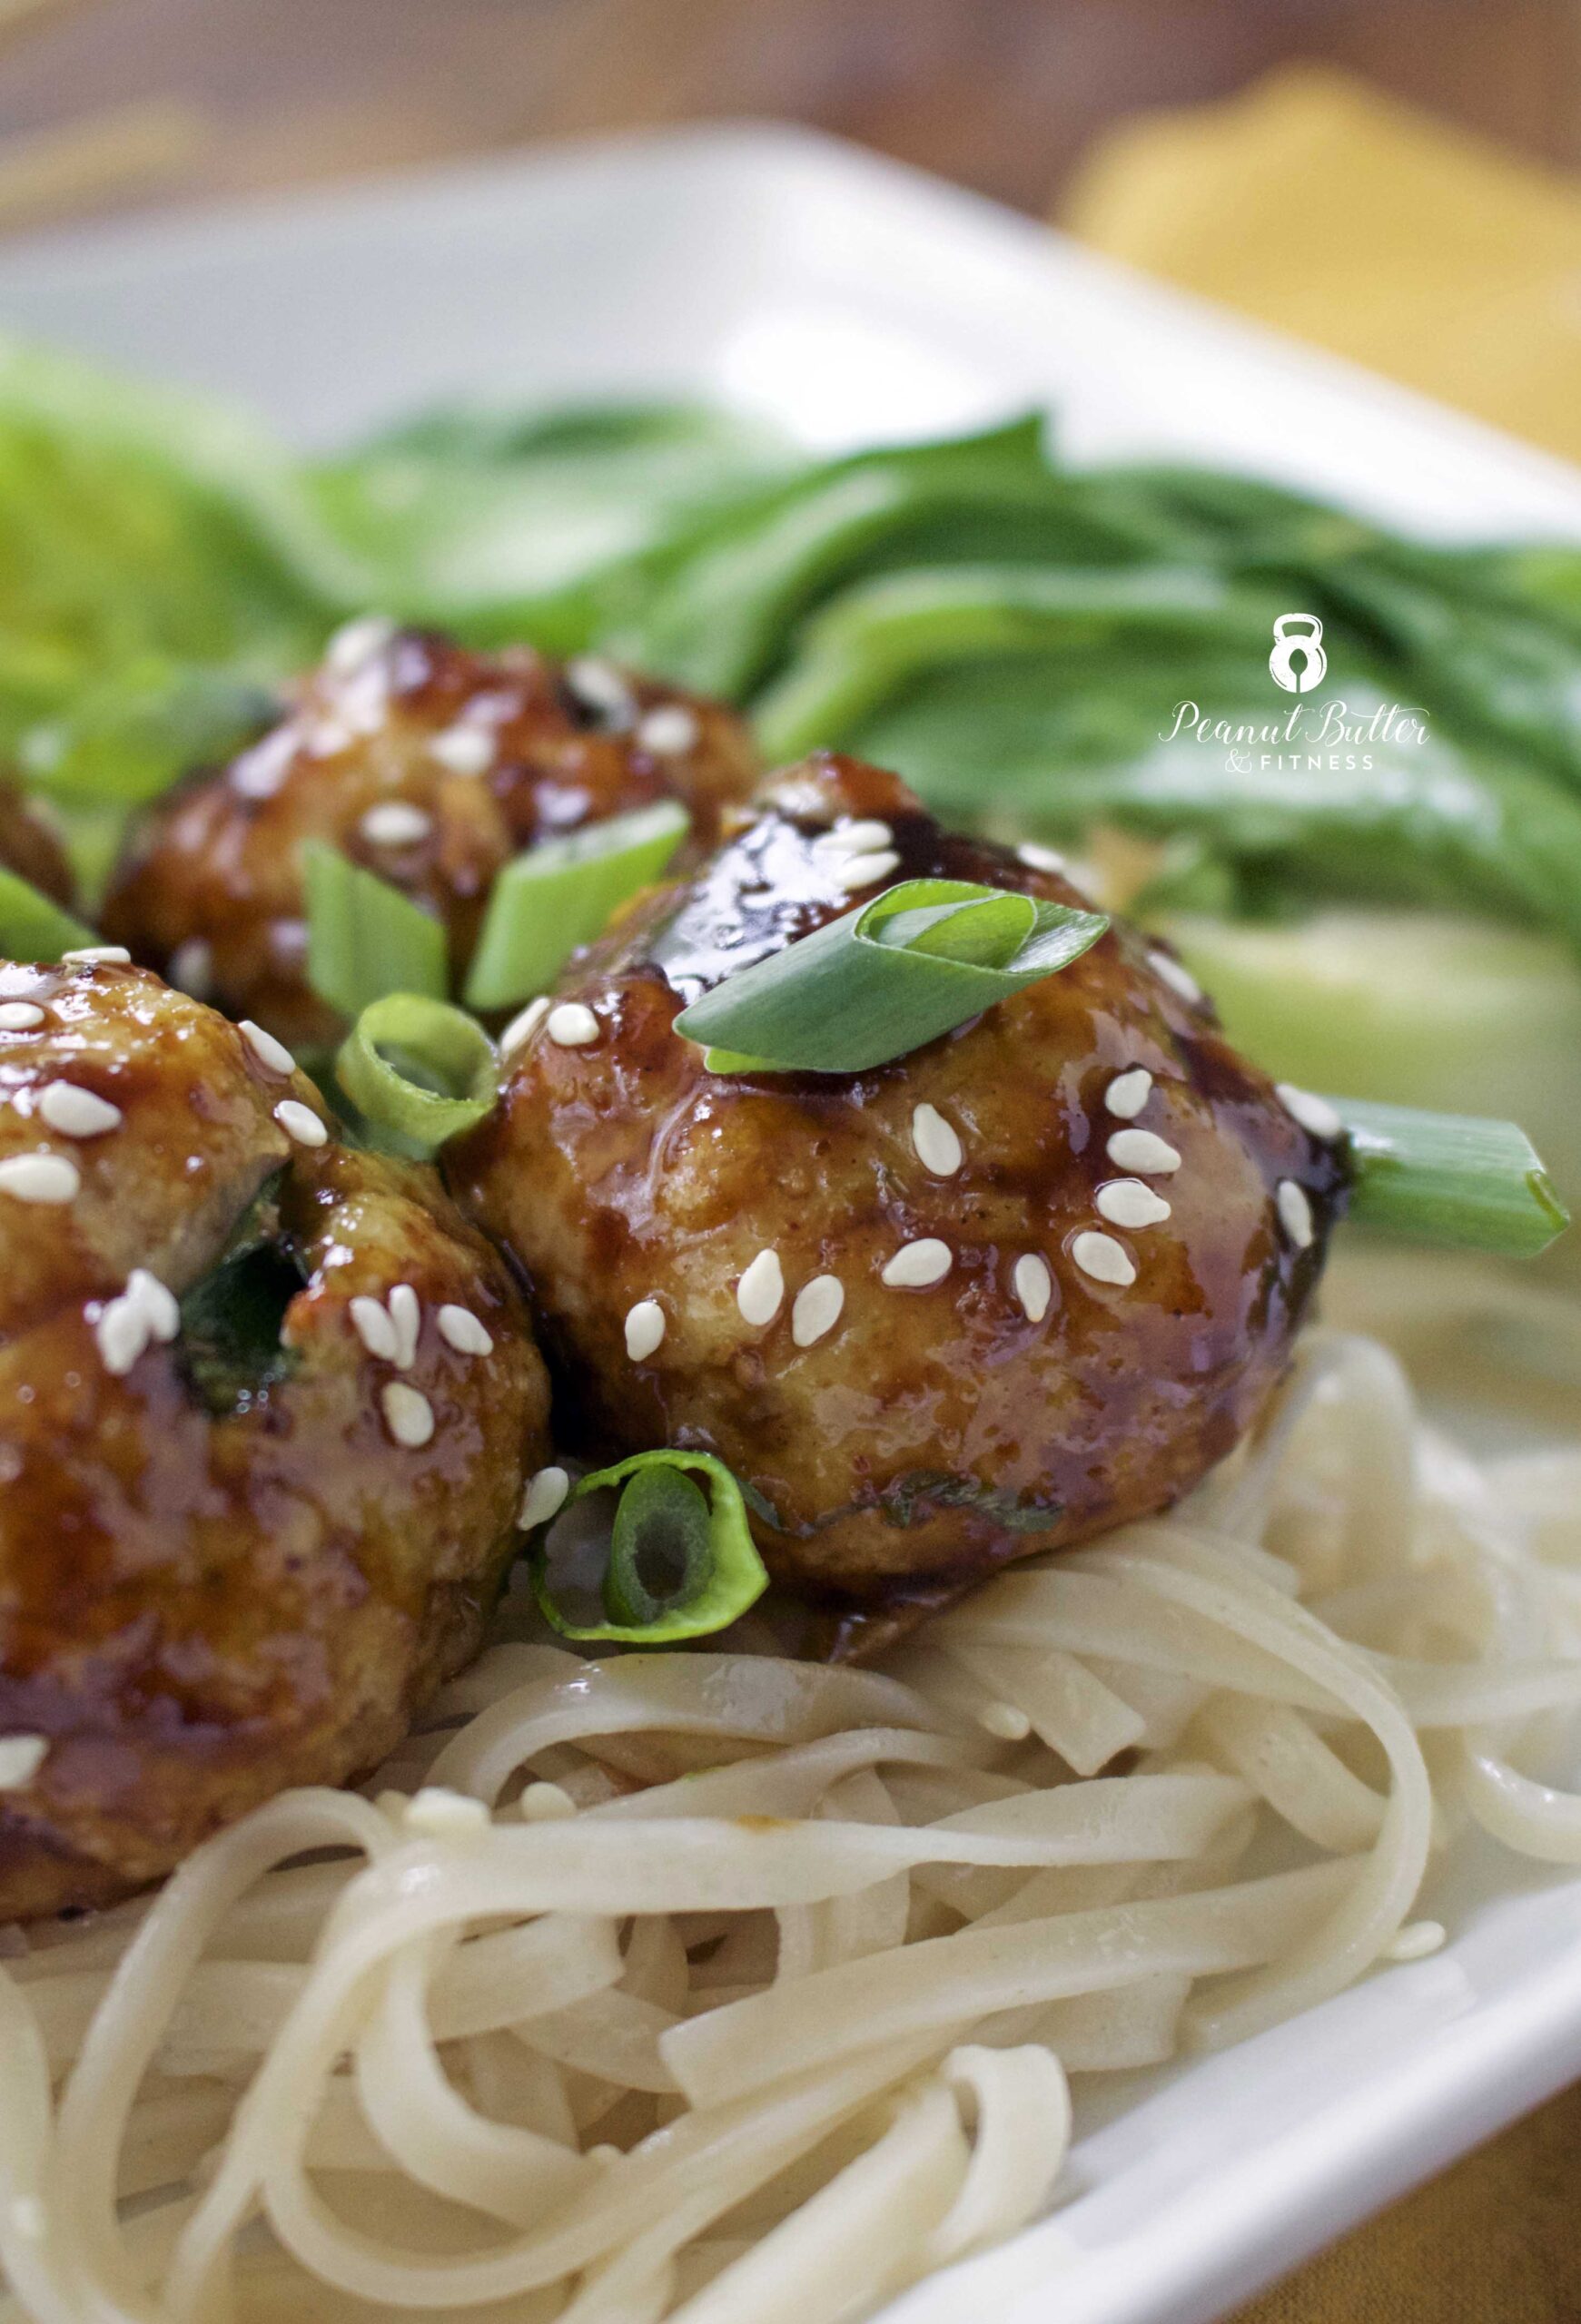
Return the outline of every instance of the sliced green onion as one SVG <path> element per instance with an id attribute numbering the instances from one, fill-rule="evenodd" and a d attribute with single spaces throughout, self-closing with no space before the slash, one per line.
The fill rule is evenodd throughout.
<path id="1" fill-rule="evenodd" d="M 537 845 L 511 861 L 495 882 L 466 987 L 466 1003 L 476 1009 L 506 1007 L 547 990 L 561 965 L 573 950 L 601 934 L 619 904 L 664 872 L 687 831 L 689 818 L 677 801 L 662 801 Z"/>
<path id="2" fill-rule="evenodd" d="M 901 1057 L 963 1023 L 1001 1000 L 1068 966 L 1106 932 L 1108 917 L 974 883 L 919 879 L 893 886 L 861 911 L 845 914 L 776 954 L 731 976 L 677 1017 L 677 1030 L 707 1048 L 709 1069 L 856 1072 Z"/>
<path id="3" fill-rule="evenodd" d="M 496 1103 L 496 1056 L 491 1043 L 476 1020 L 450 1004 L 420 995 L 394 992 L 364 1007 L 336 1059 L 336 1077 L 366 1126 L 395 1150 L 427 1157 L 448 1140 L 483 1119 Z"/>
<path id="4" fill-rule="evenodd" d="M 533 1582 L 542 1611 L 558 1631 L 575 1639 L 655 1646 L 710 1635 L 740 1618 L 767 1587 L 768 1577 L 751 1535 L 742 1488 L 724 1463 L 707 1453 L 666 1449 L 645 1452 L 584 1477 L 570 1494 L 568 1508 L 599 1492 L 624 1486 L 617 1506 L 602 1594 L 606 1620 L 578 1624 L 556 1603 L 548 1584 L 546 1551 L 537 1552 Z M 706 1494 L 687 1472 L 705 1476 L 710 1488 Z"/>
<path id="5" fill-rule="evenodd" d="M 307 979 L 318 996 L 348 1018 L 355 1019 L 371 1003 L 392 993 L 424 995 L 442 1000 L 448 989 L 445 931 L 440 924 L 390 884 L 353 863 L 329 842 L 310 840 L 302 851 L 308 928 Z"/>
<path id="6" fill-rule="evenodd" d="M 1520 1257 L 1535 1256 L 1569 1226 L 1570 1218 L 1527 1135 L 1510 1121 L 1437 1113 L 1345 1098 L 1330 1098 L 1349 1134 L 1353 1182 L 1349 1216 L 1359 1222 L 1420 1240 Z"/>
<path id="7" fill-rule="evenodd" d="M 57 960 L 64 952 L 94 945 L 97 940 L 94 932 L 36 887 L 15 872 L 0 868 L 0 956 L 19 962 L 44 962 Z"/>

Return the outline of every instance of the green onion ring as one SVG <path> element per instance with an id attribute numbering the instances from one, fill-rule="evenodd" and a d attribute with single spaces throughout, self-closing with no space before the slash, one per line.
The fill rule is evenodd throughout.
<path id="1" fill-rule="evenodd" d="M 461 1009 L 424 995 L 392 992 L 365 1007 L 336 1059 L 336 1077 L 364 1122 L 396 1150 L 428 1157 L 447 1140 L 483 1120 L 497 1101 L 496 1055 L 483 1029 Z"/>
<path id="2" fill-rule="evenodd" d="M 561 1634 L 574 1639 L 654 1646 L 708 1636 L 737 1620 L 767 1588 L 768 1576 L 752 1537 L 742 1488 L 727 1466 L 710 1454 L 671 1449 L 647 1451 L 586 1476 L 573 1488 L 567 1508 L 600 1491 L 625 1486 L 618 1503 L 603 1591 L 606 1620 L 577 1625 L 557 1606 L 548 1585 L 546 1551 L 540 1544 L 533 1559 L 533 1585 L 544 1616 Z M 661 1553 L 677 1574 L 673 1589 L 656 1590 L 643 1567 Z M 706 1496 L 687 1472 L 704 1475 L 710 1488 Z"/>
<path id="3" fill-rule="evenodd" d="M 420 994 L 442 1001 L 448 990 L 446 935 L 443 925 L 389 882 L 356 864 L 325 841 L 312 840 L 305 844 L 302 854 L 307 931 L 306 980 L 318 996 L 346 1018 L 355 1019 L 368 1005 L 391 994 Z"/>
<path id="4" fill-rule="evenodd" d="M 663 873 L 689 827 L 687 812 L 677 801 L 663 800 L 547 841 L 524 852 L 504 868 L 494 885 L 466 986 L 467 1005 L 479 1009 L 507 1007 L 547 990 L 569 953 L 600 935 L 619 905 Z"/>
<path id="5" fill-rule="evenodd" d="M 941 879 L 897 883 L 860 910 L 844 914 L 776 954 L 726 979 L 675 1019 L 677 1031 L 705 1047 L 710 1070 L 859 1072 L 907 1054 L 973 1018 L 999 1000 L 1068 966 L 1106 933 L 1108 916 L 1042 901 L 1015 891 Z"/>

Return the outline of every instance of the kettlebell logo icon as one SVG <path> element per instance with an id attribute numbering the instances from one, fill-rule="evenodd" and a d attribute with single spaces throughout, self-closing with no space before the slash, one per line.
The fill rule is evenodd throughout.
<path id="1" fill-rule="evenodd" d="M 1274 645 L 1270 656 L 1270 673 L 1283 691 L 1308 694 L 1319 686 L 1327 672 L 1327 657 L 1322 645 L 1322 621 L 1314 615 L 1290 612 L 1277 618 L 1273 625 Z"/>

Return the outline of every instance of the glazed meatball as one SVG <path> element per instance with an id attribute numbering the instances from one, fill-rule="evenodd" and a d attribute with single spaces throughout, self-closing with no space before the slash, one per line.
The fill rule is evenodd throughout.
<path id="1" fill-rule="evenodd" d="M 756 770 L 747 731 L 730 711 L 586 658 L 558 665 L 522 646 L 479 657 L 436 636 L 365 619 L 339 633 L 320 668 L 301 684 L 290 716 L 221 773 L 191 781 L 159 802 L 133 834 L 101 915 L 104 932 L 143 961 L 237 1018 L 250 1017 L 296 1047 L 320 1047 L 339 1038 L 341 1020 L 306 985 L 300 843 L 311 836 L 331 841 L 442 919 L 458 973 L 471 957 L 493 879 L 511 858 L 535 842 L 665 797 L 677 797 L 688 807 L 700 840 L 712 842 L 721 805 L 749 793 Z"/>
<path id="2" fill-rule="evenodd" d="M 46 812 L 8 783 L 0 779 L 0 866 L 14 872 L 61 905 L 70 908 L 74 902 L 74 883 L 70 867 Z"/>
<path id="3" fill-rule="evenodd" d="M 509 1057 L 501 1107 L 449 1154 L 452 1187 L 527 1273 L 549 1354 L 598 1456 L 667 1444 L 714 1452 L 756 1491 L 759 1544 L 776 1578 L 836 1607 L 934 1600 L 1008 1558 L 1065 1544 L 1174 1501 L 1230 1450 L 1269 1399 L 1317 1281 L 1346 1179 L 1339 1149 L 1311 1136 L 1217 1030 L 1212 1012 L 1175 960 L 1119 924 L 1080 960 L 914 1053 L 861 1074 L 715 1074 L 672 1023 L 679 1009 L 724 979 L 906 878 L 944 876 L 1082 903 L 1052 860 L 945 834 L 895 778 L 859 763 L 825 757 L 778 779 L 757 813 L 691 883 L 673 884 L 567 971 L 561 1000 Z"/>
<path id="4" fill-rule="evenodd" d="M 0 970 L 0 1922 L 105 1899 L 162 1875 L 206 1835 L 288 1784 L 340 1781 L 378 1763 L 430 1691 L 475 1649 L 509 1547 L 524 1471 L 545 1457 L 548 1385 L 516 1292 L 499 1257 L 459 1216 L 430 1168 L 352 1150 L 330 1133 L 314 1088 L 268 1036 L 245 1032 L 142 970 L 102 960 Z"/>

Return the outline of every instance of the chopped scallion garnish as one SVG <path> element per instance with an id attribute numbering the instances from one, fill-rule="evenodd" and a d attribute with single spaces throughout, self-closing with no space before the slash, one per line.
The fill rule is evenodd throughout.
<path id="1" fill-rule="evenodd" d="M 562 963 L 575 949 L 600 935 L 618 905 L 664 872 L 687 829 L 687 812 L 675 801 L 662 801 L 540 843 L 512 860 L 495 882 L 466 987 L 467 1005 L 479 1009 L 508 1007 L 547 990 Z"/>
<path id="2" fill-rule="evenodd" d="M 601 1590 L 604 1620 L 577 1621 L 555 1600 L 541 1544 L 537 1551 L 533 1578 L 545 1618 L 566 1637 L 654 1646 L 711 1635 L 740 1618 L 767 1587 L 768 1577 L 751 1535 L 742 1488 L 726 1464 L 707 1453 L 664 1449 L 644 1452 L 584 1477 L 570 1494 L 568 1508 L 611 1487 L 619 1490 Z M 688 1472 L 707 1479 L 707 1493 Z"/>
<path id="3" fill-rule="evenodd" d="M 303 861 L 308 938 L 307 979 L 316 994 L 343 1015 L 353 1019 L 371 1003 L 392 993 L 422 995 L 442 1000 L 448 990 L 446 937 L 442 925 L 388 882 L 350 862 L 337 848 L 316 839 L 305 844 Z"/>
<path id="4" fill-rule="evenodd" d="M 676 1029 L 706 1047 L 711 1070 L 858 1072 L 907 1054 L 983 1011 L 997 1001 L 1068 966 L 1102 937 L 1110 925 L 1107 916 L 1044 901 L 1016 891 L 944 880 L 915 880 L 893 886 L 862 910 L 843 915 L 777 953 L 729 977 L 677 1017 Z"/>
<path id="5" fill-rule="evenodd" d="M 57 960 L 64 952 L 94 945 L 97 940 L 94 931 L 41 891 L 15 872 L 0 868 L 0 955 L 14 961 L 41 963 Z"/>
<path id="6" fill-rule="evenodd" d="M 446 1002 L 410 993 L 392 993 L 363 1008 L 336 1061 L 336 1077 L 367 1128 L 397 1151 L 424 1156 L 482 1119 L 496 1103 L 496 1057 L 491 1042 L 474 1019 Z"/>
<path id="7" fill-rule="evenodd" d="M 1332 1098 L 1349 1135 L 1353 1179 L 1349 1215 L 1359 1222 L 1420 1240 L 1522 1257 L 1535 1256 L 1569 1225 L 1569 1216 L 1527 1135 L 1511 1121 L 1443 1114 L 1344 1098 Z"/>

